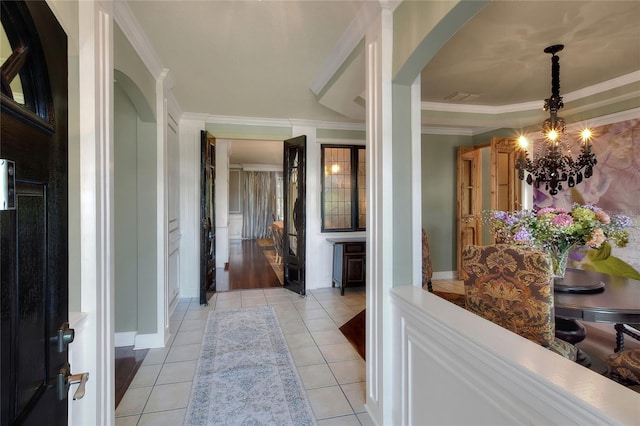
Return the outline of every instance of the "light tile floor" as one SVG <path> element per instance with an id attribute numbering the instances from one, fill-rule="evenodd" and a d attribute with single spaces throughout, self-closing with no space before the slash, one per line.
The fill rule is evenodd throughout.
<path id="1" fill-rule="evenodd" d="M 365 363 L 338 329 L 342 325 L 365 307 L 365 288 L 347 289 L 342 297 L 338 288 L 327 288 L 308 291 L 307 297 L 303 298 L 281 287 L 273 289 L 237 291 L 213 294 L 208 306 L 201 307 L 196 299 L 185 299 L 180 301 L 170 320 L 172 336 L 166 348 L 150 350 L 116 411 L 116 425 L 179 425 L 183 423 L 200 352 L 202 338 L 207 317 L 211 310 L 227 310 L 269 305 L 274 308 L 315 415 L 320 426 L 355 425 L 369 425 L 373 424 L 364 407 L 365 399 Z"/>

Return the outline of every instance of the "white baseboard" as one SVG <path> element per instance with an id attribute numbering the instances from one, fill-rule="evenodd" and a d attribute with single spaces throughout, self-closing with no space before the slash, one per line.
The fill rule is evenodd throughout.
<path id="1" fill-rule="evenodd" d="M 130 331 L 128 332 L 118 332 L 114 334 L 114 339 L 115 347 L 134 346 L 137 333 L 136 331 Z"/>
<path id="2" fill-rule="evenodd" d="M 137 334 L 135 337 L 135 344 L 134 349 L 136 350 L 140 349 L 155 348 L 164 347 L 166 343 L 164 333 L 153 333 L 151 334 Z"/>

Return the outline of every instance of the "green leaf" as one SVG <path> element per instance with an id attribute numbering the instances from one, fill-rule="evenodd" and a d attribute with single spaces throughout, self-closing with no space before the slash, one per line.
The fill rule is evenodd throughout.
<path id="1" fill-rule="evenodd" d="M 614 276 L 633 279 L 640 280 L 640 273 L 630 265 L 621 259 L 614 256 L 610 256 L 601 260 L 592 260 L 589 252 L 588 254 L 589 260 L 585 260 L 582 264 L 584 269 L 590 270 L 603 273 Z"/>
<path id="2" fill-rule="evenodd" d="M 608 242 L 604 242 L 599 249 L 592 249 L 588 250 L 586 254 L 588 259 L 592 262 L 601 261 L 605 260 L 609 258 L 611 254 L 611 246 Z"/>

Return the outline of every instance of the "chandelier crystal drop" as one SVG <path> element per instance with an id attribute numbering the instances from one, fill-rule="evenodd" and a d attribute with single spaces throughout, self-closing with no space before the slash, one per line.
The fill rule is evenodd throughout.
<path id="1" fill-rule="evenodd" d="M 564 107 L 563 99 L 560 95 L 560 85 L 559 74 L 560 70 L 559 59 L 556 53 L 563 49 L 565 45 L 554 45 L 546 48 L 544 52 L 552 55 L 552 92 L 551 97 L 545 100 L 544 110 L 550 112 L 550 117 L 543 122 L 542 131 L 545 138 L 533 159 L 528 158 L 523 140 L 520 141 L 521 148 L 516 160 L 516 167 L 520 179 L 524 180 L 527 171 L 526 182 L 538 188 L 544 183 L 544 189 L 553 195 L 564 189 L 563 185 L 565 181 L 568 187 L 572 187 L 593 175 L 593 168 L 597 163 L 596 157 L 592 150 L 591 139 L 592 135 L 589 129 L 583 130 L 580 135 L 582 141 L 579 155 L 575 160 L 571 155 L 568 145 L 564 140 L 565 122 L 563 118 L 558 116 L 558 111 Z"/>

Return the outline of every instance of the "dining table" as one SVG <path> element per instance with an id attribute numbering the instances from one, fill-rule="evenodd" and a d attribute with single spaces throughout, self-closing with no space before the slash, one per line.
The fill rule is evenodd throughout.
<path id="1" fill-rule="evenodd" d="M 554 291 L 555 315 L 589 322 L 606 323 L 613 323 L 616 331 L 616 340 L 615 353 L 624 349 L 624 334 L 640 340 L 640 333 L 636 327 L 640 327 L 640 280 L 614 276 L 597 272 L 579 269 L 567 268 L 563 282 L 559 291 Z"/>

